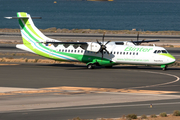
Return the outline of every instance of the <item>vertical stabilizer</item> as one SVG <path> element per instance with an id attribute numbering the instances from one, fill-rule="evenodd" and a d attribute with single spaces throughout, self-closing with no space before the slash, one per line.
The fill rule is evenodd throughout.
<path id="1" fill-rule="evenodd" d="M 24 44 L 35 43 L 40 42 L 53 41 L 51 40 L 55 41 L 57 40 L 54 40 L 45 36 L 41 31 L 37 29 L 37 28 L 34 24 L 30 15 L 24 12 L 19 12 L 18 11 L 17 16 L 19 23 L 22 36 L 23 42 Z"/>

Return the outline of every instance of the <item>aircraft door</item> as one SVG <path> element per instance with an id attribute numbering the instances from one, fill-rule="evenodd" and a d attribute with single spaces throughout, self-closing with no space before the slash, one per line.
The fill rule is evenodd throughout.
<path id="1" fill-rule="evenodd" d="M 52 56 L 54 47 L 53 45 L 49 43 L 47 47 L 49 48 L 49 58 L 53 58 L 53 54 Z"/>

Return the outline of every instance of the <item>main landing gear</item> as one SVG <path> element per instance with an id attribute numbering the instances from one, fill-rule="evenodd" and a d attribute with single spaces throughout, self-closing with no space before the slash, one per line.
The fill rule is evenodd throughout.
<path id="1" fill-rule="evenodd" d="M 95 65 L 91 63 L 87 65 L 87 68 L 90 69 L 94 69 Z"/>
<path id="2" fill-rule="evenodd" d="M 163 71 L 167 70 L 167 65 L 166 65 L 162 67 L 162 69 Z"/>
<path id="3" fill-rule="evenodd" d="M 88 69 L 94 69 L 96 65 L 97 66 L 101 66 L 100 65 L 96 63 L 92 64 L 94 63 L 89 63 L 87 66 Z M 105 66 L 105 68 L 112 68 L 112 64 L 111 66 Z"/>

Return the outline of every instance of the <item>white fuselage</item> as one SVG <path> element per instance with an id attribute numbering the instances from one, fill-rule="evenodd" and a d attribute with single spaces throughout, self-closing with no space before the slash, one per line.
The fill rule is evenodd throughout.
<path id="1" fill-rule="evenodd" d="M 115 63 L 120 64 L 136 64 L 155 65 L 159 65 L 171 63 L 175 61 L 175 59 L 169 57 L 165 54 L 169 54 L 170 55 L 165 49 L 161 47 L 151 46 L 138 46 L 132 45 L 134 46 L 128 45 L 107 45 L 107 50 L 111 53 L 109 54 L 104 51 L 104 54 L 103 58 L 110 60 Z M 100 52 L 98 53 L 90 51 L 85 50 L 80 47 L 79 47 L 75 49 L 71 44 L 70 46 L 66 48 L 62 45 L 57 45 L 59 46 L 55 47 L 53 45 L 49 47 L 59 52 L 69 53 L 79 55 L 85 56 L 83 55 L 89 56 L 89 59 L 91 59 L 91 57 L 101 57 L 102 55 Z M 64 60 L 66 60 L 65 58 Z"/>

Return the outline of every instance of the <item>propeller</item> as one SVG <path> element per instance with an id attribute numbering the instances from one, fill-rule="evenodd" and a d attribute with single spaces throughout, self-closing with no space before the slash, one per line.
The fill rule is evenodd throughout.
<path id="1" fill-rule="evenodd" d="M 107 48 L 106 45 L 110 42 L 112 41 L 107 41 L 105 45 L 104 43 L 105 31 L 102 38 L 102 43 L 97 40 L 96 40 L 99 45 L 100 45 L 100 48 L 98 52 L 100 52 L 102 55 L 102 61 L 104 56 L 104 51 L 106 51 L 109 55 L 109 51 L 105 48 Z"/>
<path id="2" fill-rule="evenodd" d="M 139 31 L 137 34 L 137 41 L 135 43 L 132 39 L 131 42 L 136 45 L 139 45 L 146 40 L 143 39 L 142 41 L 139 41 Z"/>
<path id="3" fill-rule="evenodd" d="M 131 42 L 136 45 L 139 45 L 139 41 L 138 43 L 139 39 L 139 31 L 137 34 L 137 41 L 135 43 L 131 38 Z"/>
<path id="4" fill-rule="evenodd" d="M 142 44 L 140 43 L 142 43 L 146 40 L 144 39 L 140 41 L 139 40 L 139 33 L 138 31 L 137 38 L 137 43 L 135 44 L 140 45 Z"/>
<path id="5" fill-rule="evenodd" d="M 139 40 L 139 33 L 138 31 L 137 38 L 137 43 Z"/>

